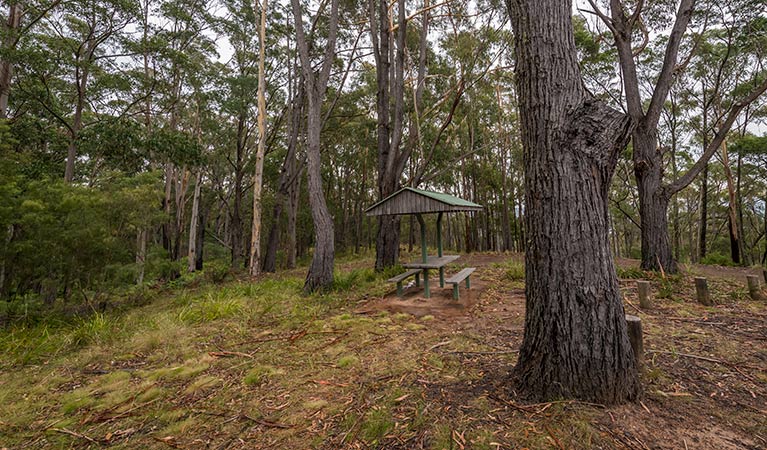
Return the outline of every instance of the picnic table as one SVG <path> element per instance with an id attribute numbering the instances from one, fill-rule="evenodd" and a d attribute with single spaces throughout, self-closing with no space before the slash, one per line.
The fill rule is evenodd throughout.
<path id="1" fill-rule="evenodd" d="M 405 187 L 366 209 L 367 216 L 402 215 L 414 215 L 419 222 L 421 239 L 421 257 L 419 261 L 404 264 L 402 266 L 411 270 L 387 280 L 397 284 L 397 294 L 401 297 L 403 292 L 402 284 L 405 279 L 415 275 L 417 287 L 419 283 L 419 275 L 422 274 L 424 279 L 424 296 L 430 299 L 430 289 L 428 275 L 428 271 L 438 269 L 440 276 L 440 288 L 445 286 L 444 266 L 459 259 L 459 255 L 443 255 L 442 232 L 442 222 L 443 214 L 454 212 L 472 212 L 481 211 L 483 207 L 475 203 L 448 194 Z M 436 226 L 437 256 L 427 256 L 426 225 L 422 214 L 437 214 Z M 468 277 L 475 268 L 471 268 L 451 277 L 447 282 L 454 284 L 454 298 L 458 300 L 457 284 L 466 279 L 467 289 L 469 285 Z"/>
<path id="2" fill-rule="evenodd" d="M 444 255 L 442 256 L 429 256 L 424 260 L 415 261 L 410 263 L 403 264 L 403 267 L 411 269 L 422 269 L 424 286 L 424 295 L 426 298 L 430 298 L 430 290 L 428 274 L 429 270 L 438 269 L 440 277 L 440 287 L 444 287 L 445 282 L 444 277 L 444 267 L 448 264 L 454 262 L 461 257 L 458 255 Z"/>

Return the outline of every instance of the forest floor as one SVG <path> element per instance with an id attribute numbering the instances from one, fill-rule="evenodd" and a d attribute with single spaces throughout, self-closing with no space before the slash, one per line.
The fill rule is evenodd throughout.
<path id="1" fill-rule="evenodd" d="M 434 288 L 431 300 L 412 288 L 399 300 L 384 276 L 372 273 L 370 258 L 341 261 L 336 290 L 321 296 L 300 296 L 303 270 L 264 276 L 255 282 L 241 280 L 215 285 L 195 279 L 142 299 L 142 305 L 94 315 L 75 324 L 12 327 L 0 332 L 0 448 L 245 448 L 532 449 L 758 449 L 767 447 L 767 304 L 750 300 L 745 287 L 746 269 L 688 267 L 683 275 L 665 278 L 637 270 L 635 261 L 618 261 L 627 312 L 642 317 L 645 336 L 644 393 L 640 402 L 609 408 L 567 400 L 536 404 L 524 403 L 509 386 L 508 377 L 524 333 L 524 272 L 518 255 L 476 254 L 462 256 L 460 265 L 477 267 L 470 290 L 462 289 L 460 302 L 451 301 L 451 289 Z M 638 310 L 634 278 L 648 278 L 653 284 L 654 309 Z M 706 307 L 695 302 L 692 276 L 706 275 L 716 306 Z"/>

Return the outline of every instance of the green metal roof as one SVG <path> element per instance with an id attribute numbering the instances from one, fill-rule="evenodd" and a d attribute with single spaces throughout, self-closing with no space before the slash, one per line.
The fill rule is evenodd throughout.
<path id="1" fill-rule="evenodd" d="M 482 208 L 482 206 L 478 204 L 472 202 L 449 194 L 413 188 L 408 187 L 403 188 L 426 196 L 434 199 L 443 203 L 453 206 L 462 206 L 469 207 Z"/>
<path id="2" fill-rule="evenodd" d="M 449 194 L 413 188 L 411 187 L 405 187 L 401 189 L 366 209 L 366 213 L 370 215 L 378 215 L 382 213 L 375 214 L 374 210 L 389 202 L 397 202 L 396 198 L 407 193 L 414 193 L 432 200 L 437 201 L 446 207 L 435 210 L 429 209 L 422 210 L 418 209 L 397 212 L 396 214 L 409 214 L 442 212 L 461 211 L 474 211 L 484 209 L 481 205 Z"/>

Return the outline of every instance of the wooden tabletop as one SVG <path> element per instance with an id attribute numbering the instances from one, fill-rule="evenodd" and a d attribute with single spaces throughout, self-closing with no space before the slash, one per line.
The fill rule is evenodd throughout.
<path id="1" fill-rule="evenodd" d="M 427 262 L 420 261 L 415 261 L 408 263 L 402 265 L 406 268 L 429 269 L 437 269 L 443 267 L 448 264 L 460 258 L 460 255 L 444 255 L 441 257 L 435 256 L 431 256 L 427 258 Z"/>

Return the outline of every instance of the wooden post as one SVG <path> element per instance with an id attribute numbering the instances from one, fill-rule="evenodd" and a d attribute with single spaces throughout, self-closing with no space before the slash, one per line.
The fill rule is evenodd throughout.
<path id="1" fill-rule="evenodd" d="M 638 316 L 630 315 L 626 314 L 625 318 L 627 323 L 627 330 L 631 346 L 634 353 L 637 369 L 642 370 L 644 358 L 643 355 L 643 336 L 641 320 Z"/>
<path id="2" fill-rule="evenodd" d="M 752 275 L 747 275 L 747 281 L 748 289 L 750 297 L 754 300 L 764 300 L 765 298 L 760 291 L 760 285 L 758 276 Z"/>
<path id="3" fill-rule="evenodd" d="M 442 257 L 443 255 L 443 249 L 441 229 L 441 225 L 443 214 L 443 212 L 439 212 L 437 218 L 436 226 L 437 228 L 437 243 L 438 257 Z"/>
<path id="4" fill-rule="evenodd" d="M 767 282 L 767 269 L 762 269 L 763 277 L 765 281 L 766 284 Z"/>
<path id="5" fill-rule="evenodd" d="M 420 227 L 421 240 L 421 244 L 422 262 L 426 264 L 428 256 L 427 258 L 426 237 L 426 232 L 425 223 L 423 218 L 421 214 L 416 214 L 416 217 L 419 223 Z"/>
<path id="6" fill-rule="evenodd" d="M 650 288 L 650 281 L 637 281 L 638 294 L 639 298 L 640 306 L 643 309 L 648 309 L 652 308 L 652 302 Z"/>
<path id="7" fill-rule="evenodd" d="M 707 284 L 707 279 L 702 277 L 695 277 L 696 294 L 698 302 L 706 306 L 713 306 L 713 303 L 710 298 L 709 290 Z"/>

